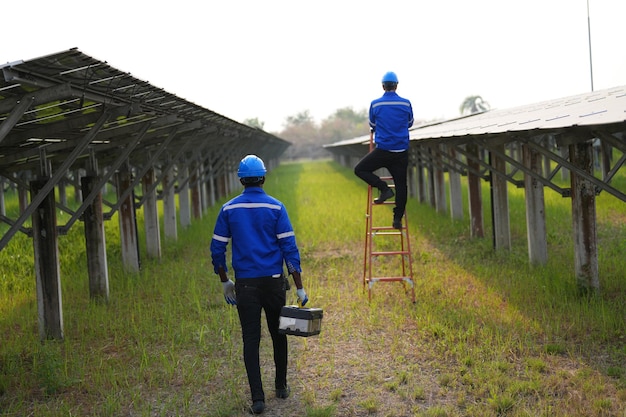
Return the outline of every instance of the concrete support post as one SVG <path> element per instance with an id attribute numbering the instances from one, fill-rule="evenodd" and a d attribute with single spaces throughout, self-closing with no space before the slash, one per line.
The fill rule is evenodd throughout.
<path id="1" fill-rule="evenodd" d="M 180 188 L 178 191 L 179 203 L 180 223 L 183 228 L 189 227 L 191 224 L 191 210 L 189 192 L 189 169 L 187 165 L 185 165 L 179 169 L 179 179 L 182 174 L 184 184 Z"/>
<path id="2" fill-rule="evenodd" d="M 463 219 L 463 206 L 462 197 L 461 174 L 457 171 L 450 168 L 448 172 L 449 180 L 449 192 L 450 204 L 451 218 L 455 220 L 459 220 Z M 453 147 L 449 147 L 449 155 L 453 158 L 458 158 L 456 151 Z"/>
<path id="3" fill-rule="evenodd" d="M 596 220 L 595 187 L 592 183 L 578 175 L 576 172 L 571 172 L 572 209 L 575 258 L 575 273 L 579 289 L 584 292 L 593 292 L 599 289 L 599 282 Z M 593 175 L 592 143 L 588 141 L 570 145 L 571 162 L 583 171 Z"/>
<path id="4" fill-rule="evenodd" d="M 544 187 L 542 183 L 530 175 L 525 174 L 524 179 L 526 212 L 527 234 L 529 258 L 531 264 L 543 264 L 547 263 L 547 238 L 545 212 Z M 542 159 L 541 154 L 524 145 L 522 149 L 523 159 L 524 164 L 527 168 L 536 173 L 540 173 L 542 168 Z"/>
<path id="5" fill-rule="evenodd" d="M 61 289 L 58 244 L 58 237 L 56 225 L 56 213 L 54 189 L 44 199 L 32 215 L 32 223 L 37 296 L 39 324 L 39 335 L 41 340 L 52 339 L 62 340 L 64 338 Z M 31 200 L 37 195 L 40 189 L 46 185 L 48 177 L 31 181 Z"/>
<path id="6" fill-rule="evenodd" d="M 20 214 L 24 213 L 29 204 L 28 194 L 28 190 L 27 188 L 20 185 L 18 185 L 18 200 L 20 212 Z M 30 179 L 28 174 L 25 180 L 26 180 Z"/>
<path id="7" fill-rule="evenodd" d="M 214 171 L 212 167 L 211 166 L 208 172 L 207 181 L 209 199 L 209 203 L 210 207 L 213 207 L 216 203 L 216 197 L 215 182 Z"/>
<path id="8" fill-rule="evenodd" d="M 58 192 L 58 197 L 59 201 L 62 206 L 67 206 L 67 186 L 66 182 L 62 179 L 57 186 Z"/>
<path id="9" fill-rule="evenodd" d="M 475 173 L 480 171 L 480 165 L 476 159 L 480 158 L 478 146 L 469 143 L 466 147 L 467 153 L 473 157 L 468 159 L 468 165 L 470 169 L 468 172 L 469 209 L 470 217 L 470 228 L 472 237 L 484 237 L 484 228 L 483 215 L 482 196 L 480 176 Z"/>
<path id="10" fill-rule="evenodd" d="M 228 176 L 222 173 L 222 174 L 217 177 L 217 186 L 218 194 L 222 197 L 224 197 L 228 195 L 227 186 Z"/>
<path id="11" fill-rule="evenodd" d="M 140 271 L 140 261 L 137 232 L 136 214 L 134 200 L 134 192 L 131 192 L 129 196 L 121 204 L 118 212 L 120 227 L 120 238 L 122 249 L 122 258 L 124 266 L 127 271 L 136 272 Z M 118 199 L 132 184 L 130 171 L 125 164 L 117 174 L 117 187 Z"/>
<path id="12" fill-rule="evenodd" d="M 416 170 L 417 192 L 417 196 L 418 202 L 422 204 L 427 201 L 426 180 L 424 170 L 424 166 L 418 162 L 416 166 Z"/>
<path id="13" fill-rule="evenodd" d="M 206 212 L 209 205 L 208 200 L 207 177 L 205 173 L 205 165 L 204 163 L 200 165 L 198 180 L 199 178 L 200 184 L 201 206 L 202 213 Z"/>
<path id="14" fill-rule="evenodd" d="M 603 180 L 605 180 L 611 168 L 612 155 L 613 151 L 613 147 L 605 141 L 601 139 L 600 145 L 602 176 Z"/>
<path id="15" fill-rule="evenodd" d="M 563 159 L 568 160 L 569 156 L 569 147 L 567 146 L 561 146 L 560 149 L 560 154 Z M 565 181 L 571 178 L 569 176 L 569 171 L 566 167 L 561 167 L 560 171 L 561 177 L 562 180 Z"/>
<path id="16" fill-rule="evenodd" d="M 494 247 L 497 250 L 511 250 L 511 239 L 508 197 L 507 180 L 499 175 L 491 172 L 492 198 L 493 221 Z M 506 164 L 503 159 L 492 153 L 491 156 L 491 162 L 495 171 L 500 172 L 506 172 Z M 500 153 L 505 154 L 505 146 L 503 145 L 496 145 L 492 148 Z"/>
<path id="17" fill-rule="evenodd" d="M 103 301 L 108 302 L 109 298 L 109 285 L 104 224 L 102 205 L 102 193 L 99 191 L 92 203 L 86 208 L 83 215 L 85 238 L 89 285 L 90 298 Z M 81 193 L 86 196 L 90 194 L 99 181 L 98 176 L 86 176 L 81 179 Z"/>
<path id="18" fill-rule="evenodd" d="M 407 177 L 408 193 L 408 197 L 411 198 L 415 198 L 417 194 L 416 191 L 416 167 L 414 163 L 409 161 Z"/>
<path id="19" fill-rule="evenodd" d="M 82 198 L 82 193 L 81 186 L 78 181 L 74 181 L 74 202 L 78 204 L 82 203 L 83 199 Z M 82 169 L 76 169 L 74 175 L 75 175 L 75 179 L 79 179 L 83 177 L 83 172 L 86 176 L 86 172 L 85 174 Z"/>
<path id="20" fill-rule="evenodd" d="M 177 240 L 177 217 L 175 196 L 176 196 L 175 190 L 173 169 L 169 169 L 163 179 L 163 206 L 164 230 L 166 238 Z"/>
<path id="21" fill-rule="evenodd" d="M 433 157 L 431 149 L 429 147 L 428 152 L 428 158 L 429 162 L 426 169 L 428 174 L 428 202 L 431 207 L 436 208 L 436 193 L 434 175 Z"/>
<path id="22" fill-rule="evenodd" d="M 543 175 L 546 177 L 550 174 L 551 170 L 551 159 L 546 155 L 542 156 L 543 162 Z M 552 150 L 553 144 L 554 142 L 551 135 L 546 135 L 543 140 L 544 146 L 544 148 L 548 150 Z"/>
<path id="23" fill-rule="evenodd" d="M 233 193 L 241 186 L 237 173 L 233 171 L 228 174 L 229 181 L 227 189 L 227 194 L 225 195 L 229 195 Z"/>
<path id="24" fill-rule="evenodd" d="M 161 259 L 160 229 L 159 218 L 158 214 L 156 190 L 153 186 L 155 181 L 155 175 L 154 168 L 150 167 L 142 178 L 142 183 L 144 199 L 143 209 L 144 219 L 144 225 L 146 241 L 146 248 L 147 256 L 154 259 Z"/>
<path id="25" fill-rule="evenodd" d="M 201 182 L 198 173 L 198 167 L 194 167 L 190 179 L 191 192 L 192 214 L 193 219 L 201 219 L 202 217 L 201 189 Z"/>
<path id="26" fill-rule="evenodd" d="M 442 165 L 441 150 L 439 146 L 434 153 L 433 162 L 434 185 L 435 195 L 435 208 L 438 213 L 447 213 L 447 207 L 444 172 Z"/>

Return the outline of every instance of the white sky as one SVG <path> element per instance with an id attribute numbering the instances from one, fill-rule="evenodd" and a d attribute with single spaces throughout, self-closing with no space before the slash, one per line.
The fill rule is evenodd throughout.
<path id="1" fill-rule="evenodd" d="M 112 0 L 101 2 L 70 0 L 60 3 L 47 0 L 31 0 L 16 8 L 4 8 L 2 22 L 3 43 L 0 52 L 0 63 L 27 60 L 77 47 L 82 52 L 178 96 L 237 121 L 258 117 L 270 133 L 282 130 L 286 118 L 306 110 L 319 122 L 340 108 L 367 109 L 371 100 L 382 94 L 380 79 L 387 70 L 395 71 L 399 78 L 398 93 L 412 101 L 416 120 L 458 117 L 460 104 L 468 95 L 480 95 L 495 108 L 507 108 L 591 91 L 586 0 L 216 0 L 178 0 L 174 1 Z M 589 0 L 595 90 L 626 85 L 626 32 L 623 27 L 626 0 Z"/>

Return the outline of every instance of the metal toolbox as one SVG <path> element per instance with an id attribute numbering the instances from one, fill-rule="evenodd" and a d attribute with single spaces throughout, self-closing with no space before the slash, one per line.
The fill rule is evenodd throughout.
<path id="1" fill-rule="evenodd" d="M 297 306 L 291 305 L 282 307 L 279 322 L 279 333 L 284 334 L 306 337 L 316 335 L 321 332 L 321 323 L 323 316 L 323 310 L 319 308 L 300 308 Z"/>

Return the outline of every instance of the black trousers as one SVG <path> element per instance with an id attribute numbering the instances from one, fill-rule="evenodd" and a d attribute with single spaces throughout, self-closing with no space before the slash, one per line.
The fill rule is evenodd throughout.
<path id="1" fill-rule="evenodd" d="M 253 402 L 259 400 L 265 400 L 261 376 L 259 350 L 261 335 L 261 309 L 264 310 L 269 331 L 273 344 L 274 361 L 276 370 L 275 388 L 280 389 L 285 388 L 287 383 L 286 379 L 288 356 L 287 336 L 278 333 L 280 312 L 286 301 L 285 277 L 278 278 L 268 277 L 249 279 L 238 279 L 235 284 L 236 288 L 237 306 L 242 330 L 243 346 L 243 355 Z"/>
<path id="2" fill-rule="evenodd" d="M 381 168 L 386 168 L 392 176 L 395 186 L 395 196 L 394 218 L 401 219 L 405 212 L 407 200 L 407 180 L 408 158 L 408 151 L 400 152 L 391 152 L 375 148 L 359 161 L 354 170 L 356 175 L 368 184 L 382 191 L 388 187 L 385 181 L 382 180 L 373 172 Z"/>

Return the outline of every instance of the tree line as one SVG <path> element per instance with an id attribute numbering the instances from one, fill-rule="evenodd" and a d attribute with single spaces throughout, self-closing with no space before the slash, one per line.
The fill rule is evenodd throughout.
<path id="1" fill-rule="evenodd" d="M 330 153 L 322 146 L 339 141 L 366 135 L 369 133 L 368 118 L 368 109 L 355 110 L 349 106 L 337 110 L 318 124 L 307 109 L 285 119 L 283 130 L 279 132 L 269 132 L 292 143 L 283 157 L 293 160 L 302 159 L 316 159 L 329 157 Z M 465 98 L 459 108 L 461 115 L 472 114 L 489 110 L 490 106 L 481 96 L 473 95 Z M 264 123 L 257 118 L 246 119 L 243 123 L 249 126 L 264 130 Z M 416 121 L 414 125 L 427 122 L 426 121 Z"/>

